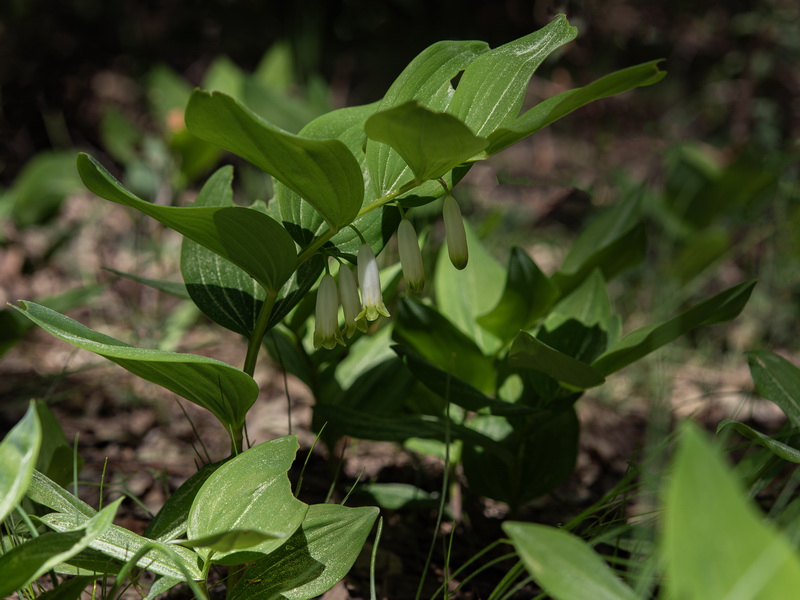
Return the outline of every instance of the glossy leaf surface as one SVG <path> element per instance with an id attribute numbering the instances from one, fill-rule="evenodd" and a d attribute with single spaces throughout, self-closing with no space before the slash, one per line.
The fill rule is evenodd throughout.
<path id="1" fill-rule="evenodd" d="M 475 136 L 465 124 L 450 114 L 432 111 L 413 101 L 391 108 L 376 112 L 366 121 L 365 130 L 369 139 L 389 145 L 399 154 L 414 173 L 415 181 L 419 183 L 442 176 L 452 169 L 482 151 L 487 145 L 486 140 Z"/>
<path id="2" fill-rule="evenodd" d="M 132 347 L 116 339 L 92 330 L 61 314 L 31 302 L 24 302 L 18 310 L 53 335 L 73 345 L 100 355 L 116 363 L 137 376 L 157 384 L 211 411 L 227 429 L 231 427 L 235 430 L 241 428 L 247 411 L 258 395 L 258 386 L 250 376 L 236 368 L 216 360 L 201 356 Z"/>
<path id="3" fill-rule="evenodd" d="M 30 403 L 25 415 L 8 433 L 0 444 L 0 523 L 8 516 L 24 496 L 30 483 L 37 460 L 42 442 L 42 431 L 34 403 Z"/>
<path id="4" fill-rule="evenodd" d="M 245 572 L 230 596 L 231 600 L 306 600 L 317 597 L 331 588 L 347 574 L 358 556 L 378 515 L 378 509 L 374 507 L 351 508 L 333 504 L 319 504 L 310 506 L 306 516 L 297 532 L 281 547 L 253 565 Z"/>
<path id="5" fill-rule="evenodd" d="M 288 436 L 255 446 L 243 452 L 219 468 L 205 481 L 194 499 L 189 515 L 187 533 L 189 539 L 202 539 L 236 530 L 245 530 L 265 535 L 265 541 L 247 547 L 247 552 L 239 552 L 240 548 L 215 552 L 211 558 L 215 562 L 227 564 L 238 564 L 256 559 L 261 554 L 267 554 L 285 542 L 300 526 L 309 507 L 293 496 L 287 474 L 299 446 L 295 436 Z"/>
<path id="6" fill-rule="evenodd" d="M 313 139 L 289 133 L 271 125 L 229 96 L 216 92 L 206 92 L 197 90 L 191 96 L 186 113 L 187 126 L 191 132 L 244 158 L 271 175 L 296 193 L 312 206 L 334 230 L 350 223 L 356 216 L 362 205 L 364 185 L 360 167 L 353 155 L 341 141 L 334 139 Z"/>
<path id="7" fill-rule="evenodd" d="M 577 29 L 569 25 L 564 15 L 558 15 L 551 23 L 537 31 L 484 53 L 473 61 L 465 70 L 452 99 L 449 110 L 466 124 L 478 136 L 488 136 L 499 127 L 516 118 L 522 106 L 529 80 L 538 67 L 553 51 L 576 37 Z"/>
<path id="8" fill-rule="evenodd" d="M 40 535 L 0 555 L 0 572 L 3 576 L 0 580 L 0 596 L 7 597 L 15 590 L 21 588 L 77 554 L 86 548 L 106 532 L 111 526 L 122 499 L 118 499 L 74 530 L 61 533 L 48 532 Z"/>
<path id="9" fill-rule="evenodd" d="M 284 228 L 271 218 L 255 210 L 239 207 L 177 207 L 156 205 L 142 200 L 127 190 L 101 165 L 93 158 L 85 154 L 78 154 L 78 170 L 85 185 L 94 193 L 110 201 L 132 207 L 150 216 L 240 267 L 261 284 L 268 293 L 276 294 L 293 273 L 296 265 L 295 244 Z"/>

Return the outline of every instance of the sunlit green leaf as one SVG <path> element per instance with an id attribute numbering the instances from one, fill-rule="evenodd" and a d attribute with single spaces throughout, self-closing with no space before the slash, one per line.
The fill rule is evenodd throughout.
<path id="1" fill-rule="evenodd" d="M 268 293 L 275 294 L 294 272 L 296 264 L 295 244 L 285 229 L 270 217 L 258 211 L 241 207 L 177 207 L 156 205 L 140 199 L 127 190 L 101 165 L 89 155 L 81 153 L 78 157 L 78 170 L 85 185 L 94 193 L 110 201 L 132 207 L 152 217 L 242 268 L 261 284 Z"/>
<path id="2" fill-rule="evenodd" d="M 351 508 L 333 504 L 318 504 L 310 506 L 300 528 L 284 545 L 250 567 L 243 575 L 230 594 L 230 600 L 306 600 L 317 597 L 331 588 L 347 574 L 358 556 L 378 515 L 378 509 L 374 507 Z"/>
<path id="3" fill-rule="evenodd" d="M 239 547 L 213 553 L 211 560 L 225 564 L 239 564 L 257 559 L 262 554 L 270 553 L 282 544 L 298 529 L 308 509 L 307 505 L 294 498 L 287 473 L 299 447 L 296 436 L 288 436 L 255 446 L 243 452 L 219 468 L 205 481 L 194 499 L 189 515 L 187 533 L 189 539 L 205 539 L 236 529 L 263 533 L 265 540 L 249 547 L 244 551 Z"/>
<path id="4" fill-rule="evenodd" d="M 135 375 L 164 387 L 212 412 L 227 429 L 232 427 L 235 432 L 242 427 L 246 413 L 258 395 L 258 386 L 250 376 L 236 368 L 216 360 L 202 356 L 131 347 L 120 341 L 90 329 L 63 315 L 31 302 L 22 302 L 18 310 L 53 335 L 80 348 L 96 353 L 118 364 Z"/>
<path id="5" fill-rule="evenodd" d="M 26 585 L 83 550 L 108 531 L 111 526 L 122 499 L 118 499 L 107 506 L 93 517 L 80 524 L 71 531 L 60 533 L 49 532 L 40 535 L 0 555 L 0 572 L 3 576 L 0 580 L 0 596 L 7 597 L 14 591 Z"/>
<path id="6" fill-rule="evenodd" d="M 661 60 L 655 60 L 618 71 L 605 76 L 583 87 L 563 92 L 540 103 L 512 121 L 507 121 L 489 135 L 490 145 L 486 152 L 487 155 L 492 155 L 543 128 L 579 108 L 596 100 L 619 94 L 636 87 L 652 85 L 661 80 L 667 74 L 657 68 Z"/>
<path id="7" fill-rule="evenodd" d="M 30 403 L 24 416 L 8 433 L 0 443 L 0 523 L 4 520 L 24 496 L 30 483 L 39 453 L 42 441 L 41 427 L 34 403 Z"/>
<path id="8" fill-rule="evenodd" d="M 757 598 L 761 600 L 783 600 L 793 596 L 800 587 L 800 561 L 795 551 L 782 536 L 765 522 L 764 518 L 746 498 L 743 490 L 718 453 L 705 439 L 696 427 L 688 423 L 681 429 L 681 438 L 674 461 L 673 472 L 665 491 L 662 551 L 666 566 L 665 584 L 671 597 L 689 600 L 707 600 L 711 598 Z M 726 539 L 724 544 L 719 543 L 721 534 Z"/>
<path id="9" fill-rule="evenodd" d="M 504 531 L 510 538 L 528 571 L 537 583 L 543 587 L 554 600 L 636 600 L 640 597 L 628 586 L 620 580 L 598 554 L 580 538 L 566 531 L 539 524 L 508 521 L 502 525 Z"/>
<path id="10" fill-rule="evenodd" d="M 486 140 L 475 136 L 466 125 L 450 114 L 431 111 L 413 101 L 375 113 L 366 121 L 365 130 L 370 139 L 389 145 L 399 154 L 414 173 L 415 180 L 419 183 L 442 176 L 453 168 L 479 153 L 486 145 Z"/>
<path id="11" fill-rule="evenodd" d="M 350 223 L 356 216 L 362 204 L 364 185 L 360 167 L 353 155 L 341 141 L 334 139 L 313 139 L 288 133 L 271 125 L 230 97 L 223 94 L 198 90 L 193 93 L 186 111 L 187 126 L 192 133 L 239 155 L 268 173 L 295 192 L 316 209 L 334 231 Z"/>
<path id="12" fill-rule="evenodd" d="M 90 547 L 122 562 L 126 562 L 139 552 L 148 550 L 135 564 L 157 574 L 186 580 L 187 576 L 195 581 L 203 578 L 198 567 L 199 557 L 193 551 L 174 545 L 169 545 L 142 537 L 127 529 L 113 524 L 105 532 L 90 542 Z M 76 526 L 83 527 L 90 518 L 82 515 L 58 513 L 51 513 L 41 518 L 50 527 L 60 532 L 73 530 Z"/>
<path id="13" fill-rule="evenodd" d="M 282 539 L 288 536 L 282 533 L 273 534 L 262 530 L 240 529 L 230 529 L 205 536 L 176 542 L 185 547 L 209 549 L 217 553 L 230 553 L 235 551 L 252 549 L 256 545 L 269 540 Z"/>
<path id="14" fill-rule="evenodd" d="M 515 120 L 521 108 L 530 78 L 543 60 L 556 49 L 574 39 L 578 29 L 569 25 L 564 15 L 558 15 L 551 23 L 537 31 L 489 51 L 477 58 L 465 69 L 448 110 L 465 123 L 478 136 L 489 136 L 499 127 Z"/>
<path id="15" fill-rule="evenodd" d="M 409 63 L 387 91 L 378 108 L 382 111 L 402 105 L 414 99 L 429 110 L 440 112 L 445 111 L 449 105 L 453 95 L 452 79 L 478 56 L 489 48 L 485 42 L 473 41 L 440 41 L 427 48 Z M 387 145 L 371 141 L 367 144 L 366 155 L 373 195 L 379 198 L 397 189 L 414 178 L 410 168 L 398 153 Z M 425 188 L 412 192 L 419 195 L 432 194 L 435 198 L 444 194 L 443 190 L 437 182 L 430 182 Z"/>

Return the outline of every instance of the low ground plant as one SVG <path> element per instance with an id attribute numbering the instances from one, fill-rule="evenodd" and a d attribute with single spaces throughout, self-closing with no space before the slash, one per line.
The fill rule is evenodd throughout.
<path id="1" fill-rule="evenodd" d="M 266 351 L 315 395 L 314 422 L 320 440 L 332 449 L 342 437 L 392 441 L 445 459 L 442 499 L 448 497 L 448 478 L 462 472 L 465 492 L 507 503 L 512 515 L 562 482 L 574 468 L 579 434 L 575 405 L 585 391 L 603 385 L 607 377 L 693 329 L 735 318 L 746 304 L 755 283 L 747 280 L 696 302 L 669 319 L 623 333 L 623 319 L 611 309 L 606 282 L 645 259 L 646 231 L 641 196 L 633 195 L 605 210 L 579 235 L 557 271 L 547 276 L 523 248 L 513 248 L 504 266 L 491 255 L 463 219 L 454 189 L 471 167 L 591 102 L 659 81 L 664 75 L 656 61 L 634 66 L 557 95 L 521 112 L 529 79 L 545 58 L 578 34 L 562 15 L 541 30 L 497 48 L 473 41 L 435 43 L 413 59 L 379 102 L 322 113 L 295 134 L 277 127 L 225 92 L 196 90 L 189 97 L 184 119 L 188 133 L 206 143 L 232 152 L 270 175 L 273 198 L 244 207 L 234 201 L 234 169 L 226 165 L 209 176 L 191 207 L 148 202 L 118 181 L 95 157 L 80 153 L 76 165 L 83 184 L 97 196 L 140 212 L 182 234 L 181 283 L 148 280 L 147 284 L 191 301 L 213 322 L 241 335 L 247 352 L 242 367 L 198 355 L 135 347 L 87 327 L 43 304 L 20 299 L 15 313 L 75 347 L 93 352 L 211 412 L 228 434 L 231 454 L 203 466 L 170 497 L 141 536 L 112 523 L 120 501 L 93 508 L 67 490 L 69 465 L 57 464 L 43 406 L 35 404 L 2 444 L 0 515 L 6 525 L 0 562 L 0 591 L 35 598 L 54 586 L 62 598 L 77 598 L 83 589 L 98 585 L 104 597 L 114 597 L 144 569 L 159 577 L 142 595 L 153 598 L 182 583 L 202 599 L 217 567 L 227 567 L 227 598 L 314 598 L 346 576 L 378 519 L 379 508 L 303 503 L 286 477 L 300 446 L 293 435 L 250 446 L 243 425 L 261 390 L 253 377 L 258 360 Z M 613 598 L 641 597 L 653 587 L 628 588 L 591 552 L 565 532 L 510 521 L 503 527 L 520 559 L 492 597 L 510 597 L 526 570 L 553 597 L 574 599 L 604 587 Z M 688 529 L 672 527 L 686 502 L 686 485 L 705 468 L 722 482 L 730 478 L 696 432 L 688 428 L 678 451 L 675 480 L 667 492 L 664 546 L 668 569 L 688 572 L 684 549 Z M 754 535 L 794 574 L 791 552 L 754 524 Z M 741 424 L 728 425 L 786 456 L 792 453 Z M 677 595 L 704 597 L 677 575 L 666 588 Z M 422 253 L 443 236 L 442 248 Z"/>

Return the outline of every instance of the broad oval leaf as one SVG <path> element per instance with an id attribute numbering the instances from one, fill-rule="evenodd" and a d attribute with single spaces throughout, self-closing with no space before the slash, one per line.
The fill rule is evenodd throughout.
<path id="1" fill-rule="evenodd" d="M 748 360 L 752 377 L 759 395 L 779 406 L 795 427 L 800 427 L 800 369 L 782 357 L 774 353 L 762 350 L 748 352 Z"/>
<path id="2" fill-rule="evenodd" d="M 88 547 L 107 531 L 111 526 L 122 499 L 120 498 L 107 506 L 76 529 L 72 531 L 44 533 L 0 555 L 0 573 L 4 574 L 0 581 L 0 596 L 9 597 L 13 591 L 21 588 Z"/>
<path id="3" fill-rule="evenodd" d="M 488 50 L 488 44 L 478 41 L 441 41 L 430 46 L 411 61 L 393 83 L 380 103 L 379 110 L 385 110 L 402 105 L 413 99 L 432 111 L 445 111 L 450 104 L 454 91 L 451 81 L 477 57 Z M 380 197 L 398 190 L 413 177 L 410 168 L 398 153 L 390 147 L 370 140 L 367 145 L 366 155 L 373 195 Z M 417 195 L 430 193 L 436 198 L 444 193 L 439 183 L 431 182 L 424 191 L 414 190 Z"/>
<path id="4" fill-rule="evenodd" d="M 240 267 L 262 285 L 267 293 L 277 295 L 278 291 L 294 272 L 296 265 L 296 252 L 293 240 L 283 227 L 273 219 L 258 211 L 241 207 L 177 207 L 156 205 L 142 200 L 127 190 L 101 165 L 87 154 L 81 153 L 77 158 L 78 169 L 84 183 L 90 191 L 110 201 L 135 208 L 205 247 Z"/>
<path id="5" fill-rule="evenodd" d="M 353 508 L 332 504 L 318 504 L 310 506 L 299 530 L 281 547 L 249 568 L 243 575 L 230 594 L 231 600 L 306 600 L 317 597 L 331 588 L 347 574 L 360 553 L 379 512 L 376 507 L 363 507 Z"/>
<path id="6" fill-rule="evenodd" d="M 365 130 L 369 138 L 392 147 L 403 159 L 413 172 L 417 184 L 440 177 L 455 167 L 476 155 L 486 147 L 487 141 L 474 135 L 466 125 L 450 114 L 432 111 L 412 101 L 402 105 L 377 112 L 366 121 Z"/>
<path id="7" fill-rule="evenodd" d="M 0 444 L 0 523 L 4 520 L 24 496 L 30 483 L 39 453 L 42 441 L 42 432 L 35 405 L 32 401 L 24 416 L 7 434 Z"/>
<path id="8" fill-rule="evenodd" d="M 558 47 L 576 38 L 577 29 L 568 24 L 566 17 L 562 14 L 557 16 L 550 24 L 535 32 L 486 52 L 476 59 L 466 68 L 454 94 L 448 110 L 466 124 L 477 136 L 488 136 L 500 127 L 518 116 L 530 78 L 541 63 Z"/>
<path id="9" fill-rule="evenodd" d="M 666 566 L 666 590 L 670 597 L 691 600 L 706 600 L 712 598 L 757 598 L 761 600 L 783 600 L 794 596 L 800 587 L 800 563 L 796 551 L 780 533 L 766 523 L 764 517 L 748 499 L 732 472 L 726 466 L 723 458 L 692 423 L 686 422 L 681 430 L 681 436 L 673 464 L 672 475 L 665 490 L 662 553 Z M 725 536 L 725 544 L 718 543 L 722 532 Z"/>
<path id="10" fill-rule="evenodd" d="M 294 191 L 318 211 L 332 229 L 336 230 L 350 223 L 356 216 L 362 205 L 364 185 L 361 169 L 353 155 L 341 141 L 334 139 L 313 139 L 289 133 L 271 125 L 229 96 L 221 93 L 196 90 L 191 96 L 186 112 L 187 128 L 198 137 L 214 143 L 248 160 Z"/>
<path id="11" fill-rule="evenodd" d="M 296 436 L 286 436 L 251 448 L 243 452 L 218 469 L 206 480 L 193 501 L 188 520 L 187 534 L 190 539 L 204 539 L 234 530 L 248 530 L 261 533 L 269 538 L 242 551 L 238 548 L 214 553 L 211 560 L 225 564 L 239 564 L 254 560 L 273 551 L 286 541 L 300 526 L 309 507 L 293 496 L 287 474 L 299 447 Z"/>
<path id="12" fill-rule="evenodd" d="M 265 297 L 264 289 L 243 270 L 221 256 L 188 238 L 184 238 L 181 251 L 181 271 L 187 291 L 192 300 L 206 315 L 217 323 L 249 338 L 253 330 Z M 233 167 L 227 166 L 221 168 L 209 178 L 200 191 L 193 206 L 197 207 L 233 207 Z"/>
<path id="13" fill-rule="evenodd" d="M 116 363 L 137 376 L 157 384 L 205 408 L 214 414 L 227 430 L 239 431 L 243 425 L 246 413 L 258 396 L 258 386 L 252 378 L 242 371 L 220 361 L 203 356 L 132 347 L 116 339 L 93 330 L 61 314 L 31 302 L 21 301 L 21 306 L 17 310 L 55 336 L 73 345 L 100 355 Z"/>
<path id="14" fill-rule="evenodd" d="M 636 600 L 640 597 L 619 578 L 593 549 L 578 537 L 566 531 L 539 524 L 507 521 L 501 527 L 511 539 L 527 570 L 538 584 L 555 600 Z"/>

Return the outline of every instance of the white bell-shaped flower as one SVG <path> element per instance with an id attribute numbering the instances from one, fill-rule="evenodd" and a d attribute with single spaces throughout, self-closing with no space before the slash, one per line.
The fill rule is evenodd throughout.
<path id="1" fill-rule="evenodd" d="M 465 229 L 460 209 L 456 201 L 451 194 L 447 194 L 444 199 L 443 212 L 447 247 L 450 260 L 454 267 L 460 270 L 466 267 L 468 260 L 468 249 Z"/>
<path id="2" fill-rule="evenodd" d="M 406 284 L 411 291 L 418 292 L 422 291 L 424 286 L 425 278 L 422 255 L 419 247 L 416 233 L 412 224 L 407 219 L 403 219 L 400 224 L 397 231 L 398 241 L 398 248 L 402 270 Z"/>
<path id="3" fill-rule="evenodd" d="M 339 303 L 337 287 L 334 278 L 327 272 L 320 282 L 317 293 L 315 316 L 315 328 L 313 342 L 316 349 L 323 347 L 330 350 L 335 347 L 337 343 L 344 345 L 344 341 L 338 323 L 338 307 Z"/>
<path id="4" fill-rule="evenodd" d="M 339 270 L 339 295 L 343 309 L 344 319 L 344 333 L 348 338 L 352 337 L 357 329 L 363 332 L 367 330 L 367 325 L 365 321 L 357 319 L 362 307 L 357 287 L 356 279 L 351 268 L 345 264 L 341 264 Z"/>
<path id="5" fill-rule="evenodd" d="M 381 315 L 389 318 L 389 313 L 383 302 L 377 261 L 374 253 L 369 245 L 363 243 L 359 249 L 357 260 L 358 280 L 361 291 L 362 309 L 357 317 L 358 320 L 374 321 Z"/>

